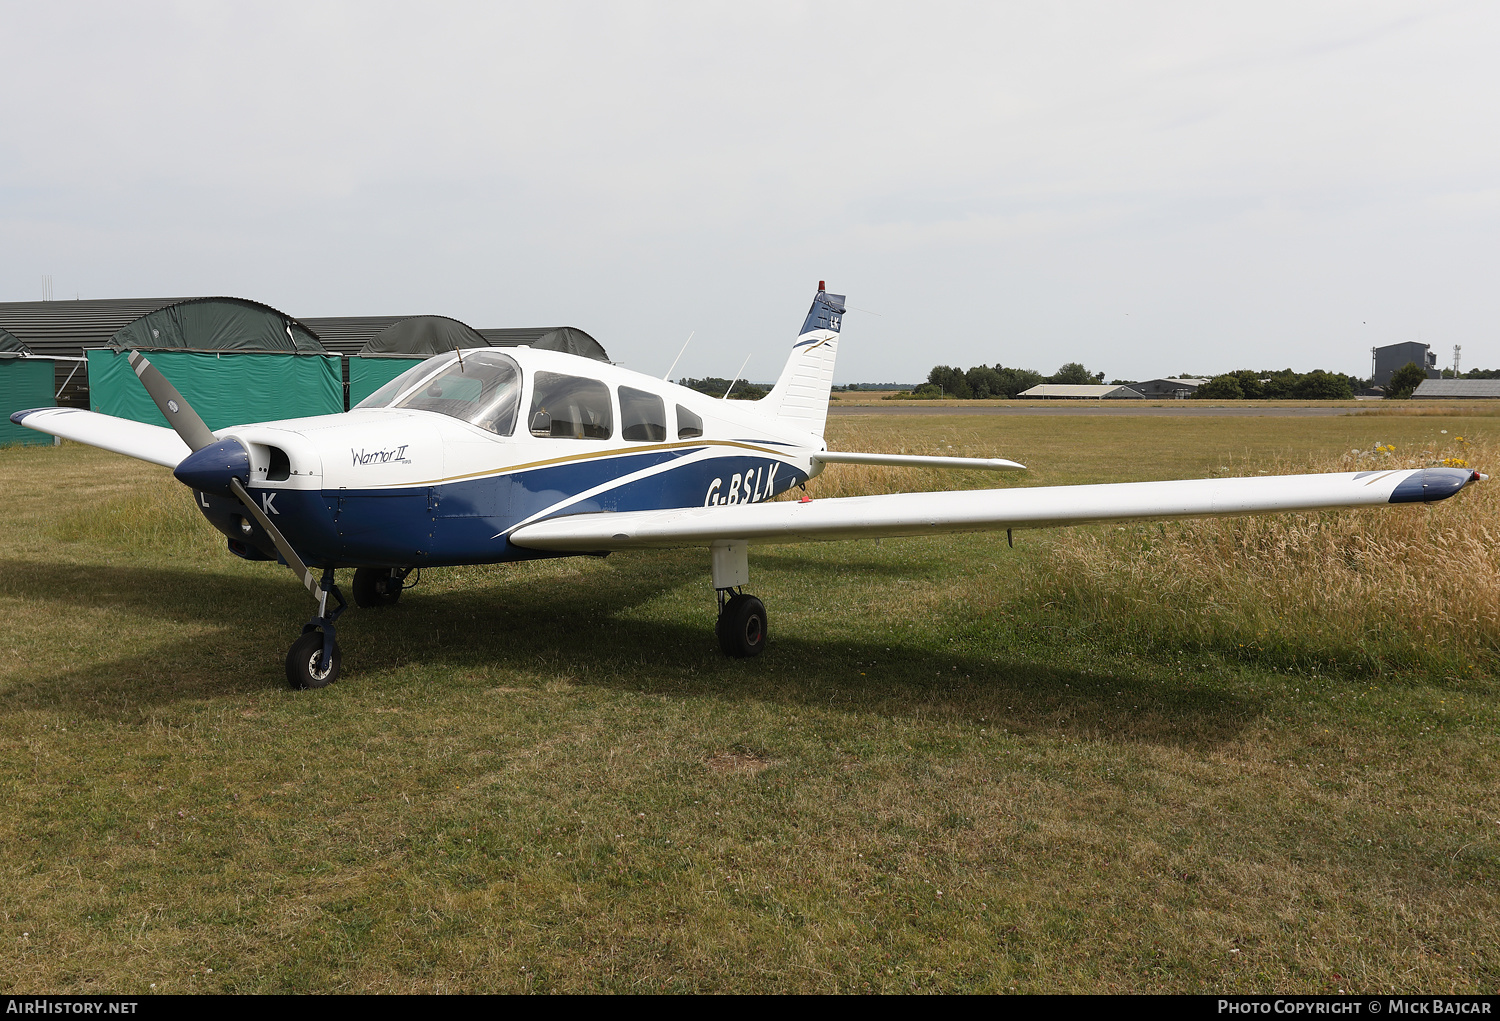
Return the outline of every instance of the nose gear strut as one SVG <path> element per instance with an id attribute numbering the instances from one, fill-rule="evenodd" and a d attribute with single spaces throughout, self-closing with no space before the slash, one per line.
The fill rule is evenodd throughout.
<path id="1" fill-rule="evenodd" d="M 336 641 L 335 621 L 349 607 L 334 581 L 334 570 L 331 566 L 324 569 L 318 592 L 319 613 L 303 626 L 302 635 L 293 645 L 288 655 L 286 666 L 288 681 L 293 689 L 324 687 L 337 679 L 341 661 L 341 652 Z M 336 604 L 330 612 L 328 606 L 330 595 Z"/>
<path id="2" fill-rule="evenodd" d="M 282 559 L 319 603 L 319 613 L 304 626 L 302 636 L 292 647 L 286 663 L 288 680 L 294 689 L 323 687 L 333 682 L 338 676 L 340 656 L 335 637 L 334 623 L 348 606 L 334 582 L 333 566 L 324 567 L 321 582 L 304 563 L 282 533 L 250 496 L 237 479 L 230 479 L 230 488 L 261 527 L 272 539 Z M 321 630 L 321 643 L 310 641 L 307 636 Z M 336 604 L 332 611 L 328 611 L 328 600 L 331 594 Z"/>
<path id="3" fill-rule="evenodd" d="M 206 481 L 207 488 L 216 491 L 224 483 L 260 527 L 270 536 L 281 558 L 319 603 L 319 613 L 303 627 L 303 634 L 293 645 L 287 659 L 287 677 L 293 688 L 324 687 L 338 676 L 340 653 L 335 637 L 334 623 L 348 605 L 334 583 L 334 567 L 324 567 L 321 583 L 310 571 L 290 543 L 250 495 L 239 477 L 242 469 L 248 476 L 249 459 L 242 446 L 234 441 L 220 441 L 181 395 L 139 351 L 130 351 L 128 362 L 165 418 L 192 453 L 181 463 L 206 473 L 204 480 L 184 478 L 184 481 Z M 336 603 L 331 612 L 327 607 L 330 594 Z"/>

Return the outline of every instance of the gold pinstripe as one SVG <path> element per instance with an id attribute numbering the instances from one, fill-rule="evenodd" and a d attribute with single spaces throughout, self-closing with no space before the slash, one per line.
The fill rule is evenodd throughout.
<path id="1" fill-rule="evenodd" d="M 616 448 L 590 453 L 572 455 L 498 468 L 493 468 L 438 479 L 368 487 L 373 489 L 384 488 L 402 488 L 434 485 L 488 476 L 499 476 L 536 468 L 573 462 L 580 462 L 610 457 L 628 456 L 640 453 L 699 447 L 732 447 L 784 458 L 789 456 L 787 452 L 744 442 L 724 440 L 700 440 L 660 444 L 652 444 L 628 448 Z"/>

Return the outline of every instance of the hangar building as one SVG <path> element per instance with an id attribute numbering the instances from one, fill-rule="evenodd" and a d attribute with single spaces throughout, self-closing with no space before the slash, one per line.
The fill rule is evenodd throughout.
<path id="1" fill-rule="evenodd" d="M 1207 378 L 1161 378 L 1130 384 L 1131 388 L 1145 397 L 1183 399 L 1193 397 L 1199 387 L 1209 382 Z"/>
<path id="2" fill-rule="evenodd" d="M 1140 399 L 1142 395 L 1130 387 L 1110 384 L 1040 384 L 1020 393 L 1017 397 L 1037 399 Z"/>
<path id="3" fill-rule="evenodd" d="M 1420 384 L 1412 395 L 1414 399 L 1500 399 L 1500 380 L 1466 379 L 1428 379 Z"/>
<path id="4" fill-rule="evenodd" d="M 1372 348 L 1372 387 L 1384 387 L 1388 385 L 1394 372 L 1409 363 L 1414 363 L 1425 370 L 1429 379 L 1441 378 L 1437 365 L 1437 356 L 1427 344 L 1413 341 Z"/>

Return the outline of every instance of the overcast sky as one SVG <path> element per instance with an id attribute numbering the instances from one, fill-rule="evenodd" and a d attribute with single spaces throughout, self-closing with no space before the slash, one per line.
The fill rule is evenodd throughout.
<path id="1" fill-rule="evenodd" d="M 229 294 L 258 299 L 297 316 L 444 313 L 478 326 L 579 325 L 629 367 L 662 374 L 691 330 L 697 335 L 675 374 L 730 376 L 749 353 L 748 377 L 775 378 L 819 279 L 861 311 L 846 316 L 839 381 L 918 381 L 934 363 L 1020 365 L 1048 372 L 1073 359 L 1112 378 L 1289 366 L 1368 374 L 1370 346 L 1421 337 L 1446 365 L 1461 342 L 1465 367 L 1500 367 L 1500 5 L 1468 2 L 898 3 L 218 3 L 0 3 L 0 300 L 37 300 L 46 273 L 58 298 Z"/>

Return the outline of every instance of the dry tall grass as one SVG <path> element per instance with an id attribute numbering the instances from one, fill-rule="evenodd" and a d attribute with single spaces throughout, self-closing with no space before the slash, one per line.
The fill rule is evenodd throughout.
<path id="1" fill-rule="evenodd" d="M 1051 571 L 1076 597 L 1103 606 L 1113 599 L 1131 610 L 1141 637 L 1234 649 L 1245 657 L 1283 659 L 1299 666 L 1325 665 L 1376 671 L 1401 665 L 1464 674 L 1488 665 L 1500 647 L 1500 548 L 1496 517 L 1500 483 L 1480 484 L 1441 504 L 1189 521 L 1164 525 L 1079 529 L 1060 534 L 1053 548 Z M 1267 465 L 1268 474 L 1361 470 L 1369 467 L 1496 463 L 1495 447 L 1455 441 L 1447 450 L 1388 449 L 1309 462 Z"/>
<path id="2" fill-rule="evenodd" d="M 1500 530 L 1495 524 L 1500 484 L 1497 478 L 1439 504 L 1061 529 L 1046 536 L 1048 555 L 1033 565 L 1032 589 L 1051 601 L 1065 600 L 1073 616 L 1091 620 L 1098 640 L 1135 648 L 1200 649 L 1275 666 L 1342 669 L 1371 674 L 1402 667 L 1464 677 L 1493 667 L 1500 645 Z M 1426 444 L 1345 452 L 1336 456 L 1240 465 L 1224 475 L 1330 472 L 1449 464 L 1481 467 L 1500 463 L 1500 444 L 1452 436 L 1445 446 Z M 910 472 L 852 467 L 819 494 L 827 496 L 995 485 L 988 473 Z M 1014 597 L 996 593 L 991 603 Z"/>

